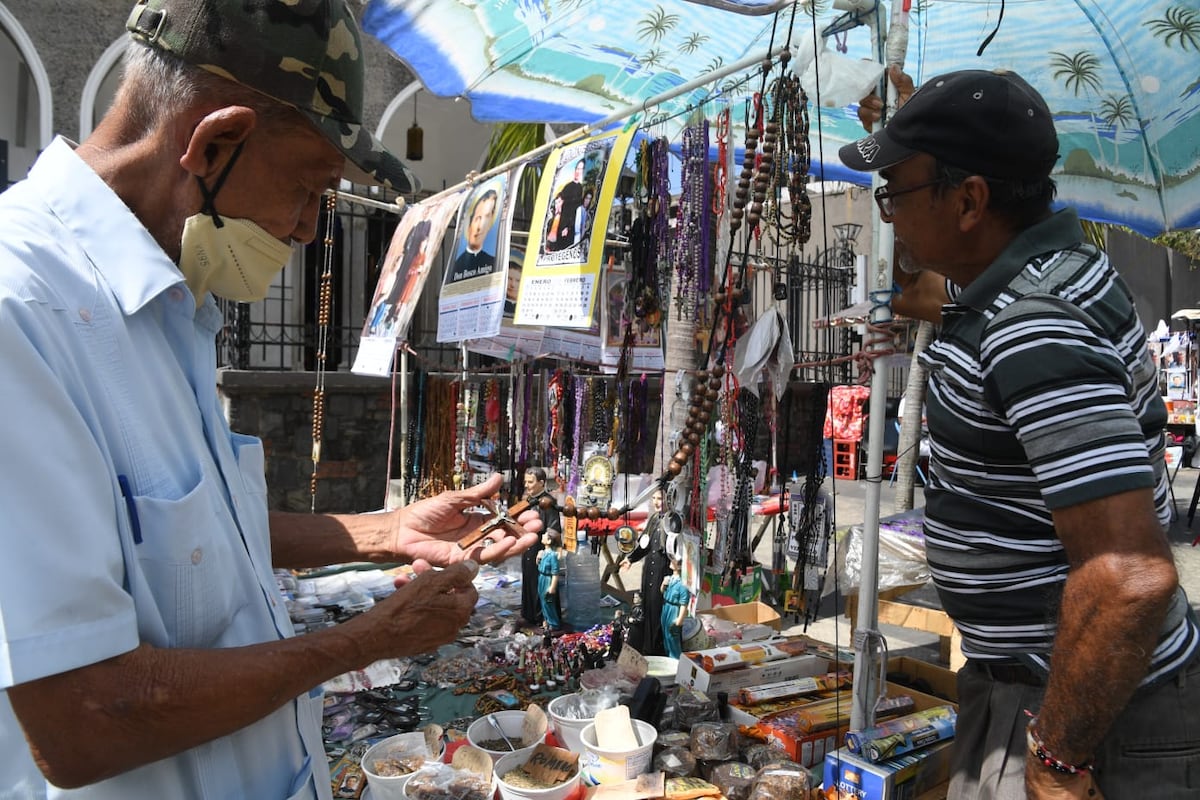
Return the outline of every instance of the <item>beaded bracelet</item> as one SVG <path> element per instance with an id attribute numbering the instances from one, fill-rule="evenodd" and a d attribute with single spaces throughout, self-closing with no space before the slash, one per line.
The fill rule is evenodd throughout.
<path id="1" fill-rule="evenodd" d="M 1029 751 L 1045 766 L 1063 774 L 1080 775 L 1091 773 L 1095 767 L 1091 759 L 1084 763 L 1076 765 L 1060 760 L 1047 750 L 1039 735 L 1034 730 L 1038 718 L 1034 717 L 1030 721 L 1027 727 L 1027 743 Z"/>

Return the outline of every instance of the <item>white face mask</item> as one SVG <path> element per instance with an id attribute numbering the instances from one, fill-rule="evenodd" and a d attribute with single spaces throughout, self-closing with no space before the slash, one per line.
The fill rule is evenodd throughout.
<path id="1" fill-rule="evenodd" d="M 199 306 L 206 291 L 219 297 L 238 302 L 255 302 L 264 298 L 272 281 L 289 260 L 292 252 L 291 246 L 277 239 L 249 220 L 224 218 L 219 226 L 214 216 L 202 212 L 186 219 L 182 236 L 179 267 Z"/>
<path id="2" fill-rule="evenodd" d="M 201 211 L 185 220 L 181 241 L 179 267 L 199 306 L 206 292 L 237 302 L 255 302 L 264 298 L 273 279 L 287 263 L 292 253 L 291 245 L 272 236 L 257 224 L 247 219 L 220 218 L 213 207 L 213 201 L 241 152 L 240 144 L 210 192 L 198 178 L 205 201 Z"/>

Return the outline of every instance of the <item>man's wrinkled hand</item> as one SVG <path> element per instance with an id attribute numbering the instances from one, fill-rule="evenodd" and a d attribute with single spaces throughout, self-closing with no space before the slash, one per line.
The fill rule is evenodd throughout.
<path id="1" fill-rule="evenodd" d="M 422 572 L 431 565 L 445 566 L 469 559 L 481 563 L 496 563 L 520 553 L 537 542 L 541 526 L 540 518 L 535 508 L 525 511 L 516 519 L 526 532 L 519 536 L 499 525 L 478 545 L 464 550 L 457 545 L 458 540 L 487 521 L 491 515 L 469 511 L 495 495 L 502 483 L 501 475 L 496 474 L 477 486 L 464 489 L 444 492 L 434 497 L 425 499 L 392 513 L 395 527 L 393 548 L 400 560 L 412 561 L 415 571 Z"/>
<path id="2" fill-rule="evenodd" d="M 858 111 L 858 116 L 868 134 L 874 130 L 874 125 L 882 118 L 883 101 L 875 91 L 860 100 Z M 901 107 L 909 98 L 915 90 L 912 78 L 897 65 L 890 65 L 887 70 L 889 79 L 897 94 L 897 108 Z"/>
<path id="3" fill-rule="evenodd" d="M 478 571 L 477 563 L 468 561 L 440 570 L 425 570 L 352 622 L 368 626 L 364 642 L 374 654 L 373 660 L 410 656 L 428 652 L 455 640 L 470 618 L 478 599 L 478 593 L 472 582 Z"/>

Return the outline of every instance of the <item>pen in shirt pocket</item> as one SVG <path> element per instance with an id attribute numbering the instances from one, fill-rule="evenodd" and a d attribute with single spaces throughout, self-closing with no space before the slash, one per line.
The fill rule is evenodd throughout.
<path id="1" fill-rule="evenodd" d="M 142 539 L 141 528 L 134 497 L 128 480 L 125 475 L 119 474 L 117 478 L 126 505 L 127 511 L 130 521 L 133 540 L 135 544 L 142 544 Z"/>

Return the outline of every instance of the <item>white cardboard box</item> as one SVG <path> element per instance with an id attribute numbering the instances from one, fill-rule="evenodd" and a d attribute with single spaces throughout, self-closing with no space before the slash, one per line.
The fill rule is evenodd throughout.
<path id="1" fill-rule="evenodd" d="M 706 672 L 699 663 L 689 658 L 686 653 L 680 657 L 676 677 L 677 685 L 690 688 L 712 695 L 720 691 L 733 692 L 739 689 L 787 679 L 825 674 L 829 666 L 828 657 L 811 654 L 806 654 L 744 667 L 711 673 Z"/>

